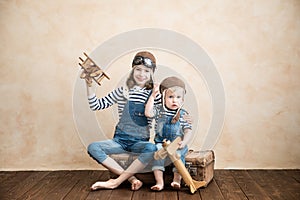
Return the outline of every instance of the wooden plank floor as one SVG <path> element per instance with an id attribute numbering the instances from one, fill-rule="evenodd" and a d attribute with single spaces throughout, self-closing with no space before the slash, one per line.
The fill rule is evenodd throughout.
<path id="1" fill-rule="evenodd" d="M 217 200 L 221 199 L 236 200 L 246 199 L 269 200 L 300 200 L 300 170 L 215 170 L 215 174 L 214 178 L 208 187 L 199 189 L 195 194 L 190 194 L 188 188 L 183 188 L 179 191 L 174 191 L 168 186 L 161 192 L 154 192 L 150 190 L 150 185 L 144 185 L 139 191 L 131 191 L 129 183 L 125 183 L 115 190 L 106 190 L 90 191 L 89 188 L 96 180 L 107 180 L 108 176 L 107 171 L 20 171 L 15 171 L 11 172 L 5 171 L 0 172 L 0 200 L 26 199 L 49 200 L 65 199 L 66 200 L 88 200 L 93 199 L 116 200 L 160 200 L 164 199 L 193 200 Z"/>

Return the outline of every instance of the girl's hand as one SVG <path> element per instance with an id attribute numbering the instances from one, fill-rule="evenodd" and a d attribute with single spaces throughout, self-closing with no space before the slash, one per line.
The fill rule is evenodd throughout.
<path id="1" fill-rule="evenodd" d="M 193 119 L 191 115 L 187 114 L 184 114 L 183 117 L 183 119 L 187 121 L 188 124 L 189 122 L 190 126 L 193 122 Z"/>
<path id="2" fill-rule="evenodd" d="M 152 92 L 152 96 L 155 98 L 159 93 L 159 84 L 155 83 L 154 84 Z"/>

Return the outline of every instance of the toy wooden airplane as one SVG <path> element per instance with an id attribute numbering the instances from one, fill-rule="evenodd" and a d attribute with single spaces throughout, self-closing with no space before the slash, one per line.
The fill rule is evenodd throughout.
<path id="1" fill-rule="evenodd" d="M 85 53 L 83 54 L 87 57 L 84 61 L 80 56 L 79 58 L 82 63 L 80 63 L 78 64 L 82 67 L 83 71 L 81 74 L 80 78 L 85 79 L 88 85 L 91 86 L 92 84 L 92 80 L 93 80 L 99 85 L 101 85 L 100 81 L 104 78 L 110 79 L 98 65 Z"/>
<path id="2" fill-rule="evenodd" d="M 178 136 L 171 144 L 170 141 L 164 141 L 163 146 L 163 148 L 156 152 L 155 151 L 154 158 L 154 159 L 158 160 L 159 159 L 163 159 L 167 157 L 165 156 L 169 156 L 171 160 L 174 164 L 178 171 L 182 177 L 186 185 L 189 186 L 191 194 L 192 193 L 193 194 L 197 189 L 206 185 L 206 182 L 204 181 L 199 181 L 193 180 L 186 168 L 181 160 L 179 155 L 176 152 L 179 146 L 178 144 L 181 140 L 180 136 L 179 138 Z"/>

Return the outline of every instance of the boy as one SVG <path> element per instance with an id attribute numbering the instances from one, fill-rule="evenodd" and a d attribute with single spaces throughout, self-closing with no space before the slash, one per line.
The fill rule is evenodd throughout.
<path id="1" fill-rule="evenodd" d="M 184 120 L 182 116 L 187 113 L 185 110 L 181 109 L 184 102 L 184 96 L 186 92 L 184 82 L 180 79 L 174 76 L 166 78 L 162 81 L 158 90 L 158 86 L 155 86 L 152 94 L 149 98 L 145 108 L 145 117 L 155 117 L 155 132 L 156 134 L 154 140 L 156 144 L 158 150 L 162 148 L 162 144 L 163 140 L 174 141 L 177 137 L 181 137 L 182 141 L 178 143 L 178 148 L 177 152 L 180 156 L 183 163 L 185 163 L 185 156 L 188 151 L 187 145 L 190 141 L 192 137 L 192 129 L 191 124 Z M 164 188 L 163 171 L 164 171 L 165 159 L 154 161 L 152 169 L 154 172 L 155 179 L 156 181 L 156 185 L 152 186 L 151 189 L 156 191 L 160 191 Z M 182 176 L 178 173 L 176 168 L 173 168 L 174 177 L 171 186 L 176 189 L 180 189 Z M 159 91 L 162 95 L 161 99 L 162 103 L 154 106 L 154 100 Z"/>

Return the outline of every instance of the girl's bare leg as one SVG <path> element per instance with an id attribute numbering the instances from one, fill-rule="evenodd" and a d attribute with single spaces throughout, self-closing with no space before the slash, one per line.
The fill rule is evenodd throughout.
<path id="1" fill-rule="evenodd" d="M 100 181 L 93 184 L 91 188 L 92 190 L 103 189 L 112 189 L 116 188 L 123 182 L 131 177 L 136 173 L 140 171 L 145 168 L 145 165 L 137 159 L 127 168 L 127 169 L 120 174 L 118 178 L 114 179 L 111 179 L 107 181 Z M 131 190 L 137 190 L 142 186 L 142 182 L 135 178 L 131 178 L 129 181 L 131 180 L 132 186 Z"/>
<path id="2" fill-rule="evenodd" d="M 120 175 L 122 172 L 123 174 L 124 169 L 113 159 L 111 157 L 107 157 L 101 164 L 110 171 L 115 174 Z"/>
<path id="3" fill-rule="evenodd" d="M 109 157 L 102 162 L 102 164 L 103 166 L 113 173 L 117 175 L 121 175 L 124 171 L 124 169 L 113 159 Z M 142 182 L 138 180 L 135 176 L 133 176 L 128 179 L 128 180 L 132 185 L 133 188 L 140 187 L 142 186 Z M 95 190 L 100 189 L 97 186 L 99 182 L 97 182 L 91 186 L 91 190 Z"/>
<path id="4" fill-rule="evenodd" d="M 128 180 L 131 184 L 131 189 L 133 190 L 137 190 L 141 188 L 143 184 L 143 183 L 134 176 L 131 176 Z"/>

